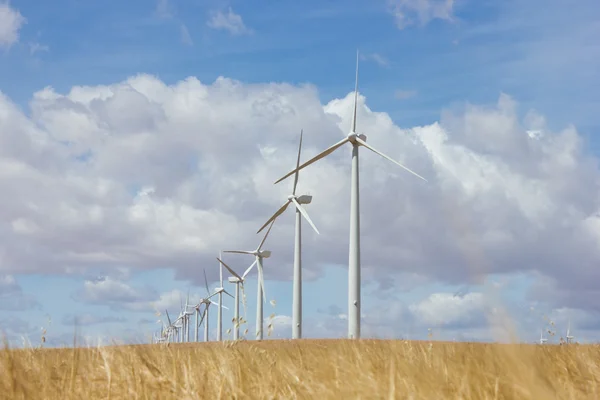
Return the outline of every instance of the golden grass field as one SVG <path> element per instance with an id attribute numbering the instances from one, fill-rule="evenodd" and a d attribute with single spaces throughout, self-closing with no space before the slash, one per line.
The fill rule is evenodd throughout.
<path id="1" fill-rule="evenodd" d="M 0 399 L 294 399 L 533 399 L 538 400 L 561 399 L 600 399 L 600 345 L 520 345 L 372 340 L 269 340 L 261 342 L 254 341 L 187 344 L 118 346 L 90 348 L 36 349 L 9 349 L 0 351 L 1 380 Z"/>

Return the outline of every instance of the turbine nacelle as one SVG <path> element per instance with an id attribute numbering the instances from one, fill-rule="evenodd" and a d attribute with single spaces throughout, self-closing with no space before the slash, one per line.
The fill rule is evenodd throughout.
<path id="1" fill-rule="evenodd" d="M 262 258 L 268 258 L 270 257 L 272 252 L 268 250 L 261 250 L 256 252 L 256 255 Z"/>
<path id="2" fill-rule="evenodd" d="M 299 195 L 301 196 L 297 196 L 296 199 L 299 204 L 310 204 L 312 201 L 312 196 L 310 195 Z"/>
<path id="3" fill-rule="evenodd" d="M 243 282 L 237 277 L 229 277 L 228 280 L 230 283 L 234 283 Z"/>

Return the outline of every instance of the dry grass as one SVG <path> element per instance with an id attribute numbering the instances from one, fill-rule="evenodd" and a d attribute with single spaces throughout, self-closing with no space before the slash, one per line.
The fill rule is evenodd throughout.
<path id="1" fill-rule="evenodd" d="M 600 399 L 600 345 L 543 346 L 364 340 L 360 341 L 336 340 L 306 340 L 294 341 L 270 340 L 262 342 L 233 342 L 201 344 L 120 346 L 97 348 L 0 350 L 0 397 L 14 399 L 287 399 L 534 399 Z"/>

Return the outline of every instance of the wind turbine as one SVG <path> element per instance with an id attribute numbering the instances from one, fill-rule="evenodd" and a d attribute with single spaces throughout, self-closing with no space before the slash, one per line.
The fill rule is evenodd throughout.
<path id="1" fill-rule="evenodd" d="M 570 325 L 571 323 L 569 318 L 569 320 L 566 335 L 566 342 L 567 344 L 571 344 L 573 339 L 574 339 L 574 336 L 570 335 Z"/>
<path id="2" fill-rule="evenodd" d="M 218 296 L 218 301 L 219 307 L 218 305 L 217 324 L 217 341 L 222 341 L 222 320 L 223 298 L 223 292 L 232 298 L 234 297 L 224 289 L 223 282 L 223 266 L 219 262 L 219 274 L 220 272 L 219 278 L 220 286 L 214 289 Z M 222 258 L 221 254 L 218 255 Z"/>
<path id="3" fill-rule="evenodd" d="M 204 342 L 207 342 L 209 335 L 209 322 L 208 318 L 209 306 L 212 304 L 228 309 L 228 308 L 224 306 L 209 299 L 214 296 L 221 293 L 218 291 L 213 292 L 211 295 L 206 274 L 206 272 L 204 269 L 205 286 L 207 293 L 206 297 L 200 299 L 199 303 L 193 306 L 194 312 L 190 312 L 189 315 L 195 314 L 195 325 L 194 340 L 198 343 L 198 331 L 201 324 L 205 320 Z M 200 320 L 199 319 L 200 308 L 203 304 L 205 307 Z M 186 303 L 186 307 L 188 307 L 187 302 Z"/>
<path id="4" fill-rule="evenodd" d="M 313 196 L 307 195 L 296 196 L 296 191 L 299 175 L 298 166 L 299 168 L 303 131 L 301 130 L 293 189 L 292 194 L 288 196 L 287 202 L 277 210 L 257 232 L 260 233 L 269 223 L 274 222 L 276 218 L 284 212 L 292 202 L 296 208 L 295 231 L 294 264 L 293 281 L 292 326 L 292 339 L 300 339 L 302 335 L 302 277 L 301 254 L 301 216 L 303 216 L 318 235 L 320 233 L 304 209 L 300 204 L 310 204 Z"/>
<path id="5" fill-rule="evenodd" d="M 258 273 L 257 303 L 256 324 L 256 336 L 257 340 L 263 340 L 263 301 L 266 302 L 266 296 L 264 287 L 263 266 L 263 259 L 270 257 L 272 251 L 265 250 L 261 250 L 272 228 L 274 222 L 273 220 L 268 230 L 256 250 L 250 251 L 239 251 L 235 250 L 222 251 L 225 253 L 249 254 L 255 256 L 255 260 L 242 276 L 244 278 L 256 264 L 257 265 Z"/>
<path id="6" fill-rule="evenodd" d="M 239 310 L 239 300 L 240 284 L 244 292 L 244 284 L 245 276 L 240 276 L 232 269 L 219 258 L 216 259 L 233 275 L 227 279 L 228 281 L 236 285 L 235 292 L 234 319 L 233 336 L 233 340 L 239 340 L 239 327 L 240 323 Z M 245 273 L 249 272 L 248 268 Z M 245 307 L 245 300 L 244 302 L 244 309 Z"/>
<path id="7" fill-rule="evenodd" d="M 182 341 L 187 342 L 191 341 L 190 340 L 190 316 L 194 314 L 194 312 L 193 311 L 189 311 L 189 307 L 192 307 L 189 303 L 189 290 L 188 292 L 185 304 L 182 309 L 181 315 L 183 327 L 183 336 Z"/>
<path id="8" fill-rule="evenodd" d="M 346 137 L 296 168 L 276 181 L 275 185 L 298 171 L 328 155 L 347 143 L 352 145 L 350 224 L 348 289 L 348 337 L 356 339 L 360 338 L 361 293 L 360 288 L 361 277 L 360 258 L 360 226 L 359 193 L 359 150 L 361 146 L 366 148 L 399 166 L 422 180 L 426 181 L 425 178 L 367 144 L 365 135 L 356 133 L 358 82 L 358 50 L 357 52 L 355 90 L 354 95 L 354 105 L 351 130 Z"/>
<path id="9" fill-rule="evenodd" d="M 539 344 L 545 344 L 543 343 L 547 342 L 547 338 L 544 338 L 543 335 L 544 330 L 542 328 L 540 336 Z"/>

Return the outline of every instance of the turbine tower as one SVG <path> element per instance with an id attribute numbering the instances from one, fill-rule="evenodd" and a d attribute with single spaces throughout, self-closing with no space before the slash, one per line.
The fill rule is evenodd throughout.
<path id="1" fill-rule="evenodd" d="M 359 175 L 359 147 L 364 147 L 401 167 L 410 173 L 425 181 L 426 179 L 366 143 L 366 135 L 356 133 L 358 86 L 358 64 L 359 56 L 357 50 L 355 87 L 354 94 L 354 106 L 350 133 L 344 138 L 290 172 L 275 182 L 280 182 L 300 170 L 322 158 L 327 156 L 348 142 L 352 145 L 351 182 L 350 225 L 349 256 L 348 287 L 348 337 L 352 339 L 360 339 L 361 295 L 360 288 L 361 283 L 360 252 Z"/>
<path id="2" fill-rule="evenodd" d="M 264 286 L 263 265 L 263 259 L 270 257 L 272 251 L 265 250 L 261 250 L 273 226 L 273 222 L 272 222 L 267 232 L 256 250 L 250 251 L 228 250 L 222 252 L 226 253 L 249 254 L 255 256 L 255 260 L 246 271 L 243 275 L 244 278 L 256 264 L 258 271 L 257 304 L 256 325 L 256 340 L 263 340 L 263 327 L 264 323 L 263 318 L 263 301 L 266 302 L 266 298 Z"/>
<path id="3" fill-rule="evenodd" d="M 294 180 L 292 194 L 288 196 L 287 202 L 277 210 L 257 232 L 260 233 L 268 224 L 272 222 L 285 211 L 292 202 L 296 208 L 295 231 L 294 265 L 293 280 L 293 293 L 292 316 L 292 339 L 298 339 L 302 337 L 302 276 L 301 253 L 301 217 L 303 216 L 318 235 L 319 232 L 304 209 L 300 204 L 310 204 L 313 196 L 307 195 L 296 196 L 296 190 L 300 171 L 296 170 Z M 296 167 L 298 169 L 300 162 L 300 156 L 301 152 L 303 131 L 301 131 Z"/>

